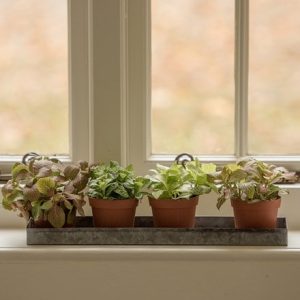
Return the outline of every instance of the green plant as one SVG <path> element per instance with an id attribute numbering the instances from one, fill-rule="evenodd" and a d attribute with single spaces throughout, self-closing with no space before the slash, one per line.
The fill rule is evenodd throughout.
<path id="1" fill-rule="evenodd" d="M 217 191 L 216 187 L 214 183 L 214 178 L 216 170 L 216 166 L 213 164 L 202 164 L 197 160 L 185 163 L 185 165 L 174 163 L 169 167 L 158 164 L 156 169 L 150 170 L 153 174 L 146 176 L 148 183 L 148 195 L 153 198 L 158 199 L 175 199 L 184 198 L 188 199 L 194 196 L 210 193 L 212 190 Z"/>
<path id="2" fill-rule="evenodd" d="M 76 209 L 81 215 L 85 215 L 82 207 L 85 203 L 84 196 L 84 190 L 88 181 L 89 175 L 89 168 L 87 162 L 79 162 L 78 165 L 64 165 L 54 158 L 51 158 L 38 156 L 30 160 L 28 164 L 22 163 L 16 163 L 12 169 L 12 179 L 5 184 L 2 189 L 3 199 L 2 204 L 5 209 L 19 211 L 19 216 L 23 217 L 28 221 L 31 217 L 35 221 L 49 221 L 53 227 L 62 227 L 65 223 L 72 224 L 76 214 Z"/>
<path id="3" fill-rule="evenodd" d="M 88 185 L 88 196 L 92 198 L 105 199 L 113 199 L 117 200 L 126 199 L 141 199 L 143 196 L 143 190 L 145 183 L 145 179 L 142 177 L 135 176 L 132 165 L 127 166 L 126 168 L 122 167 L 116 161 L 112 161 L 108 164 L 101 164 L 91 167 L 90 178 Z"/>
<path id="4" fill-rule="evenodd" d="M 279 187 L 276 183 L 293 180 L 296 176 L 294 172 L 289 172 L 287 169 L 256 160 L 252 158 L 245 158 L 234 164 L 225 165 L 220 172 L 218 177 L 220 185 L 219 190 L 219 196 L 217 202 L 217 208 L 219 209 L 226 200 L 235 199 L 247 202 L 256 202 L 276 199 L 283 195 L 288 193 L 288 191 Z"/>

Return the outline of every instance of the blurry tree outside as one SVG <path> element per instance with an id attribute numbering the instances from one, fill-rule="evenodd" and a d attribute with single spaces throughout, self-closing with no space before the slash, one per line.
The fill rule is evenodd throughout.
<path id="1" fill-rule="evenodd" d="M 152 0 L 152 153 L 157 154 L 168 154 L 186 151 L 196 154 L 216 155 L 221 154 L 234 154 L 234 0 Z M 48 153 L 69 154 L 68 78 L 67 0 L 0 0 L 0 119 L 2 126 L 0 133 L 0 154 L 22 154 L 29 151 Z M 300 25 L 300 19 L 297 14 L 300 2 L 296 0 L 283 1 L 279 0 L 256 0 L 250 2 L 249 123 L 249 154 L 300 154 L 300 135 L 296 132 L 300 125 L 300 102 L 298 88 L 300 80 L 300 36 L 298 32 Z"/>
<path id="2" fill-rule="evenodd" d="M 183 152 L 189 152 L 195 154 L 207 154 L 218 155 L 234 153 L 234 0 L 152 0 L 152 98 L 152 153 L 157 154 L 173 154 Z"/>
<path id="3" fill-rule="evenodd" d="M 0 134 L 0 155 L 7 155 L 23 154 L 29 151 L 34 151 L 45 154 L 55 153 L 60 154 L 69 154 L 68 89 L 68 61 L 67 4 L 67 0 L 0 0 L 0 119 L 2 127 Z"/>
<path id="4" fill-rule="evenodd" d="M 186 151 L 196 154 L 234 154 L 234 0 L 152 0 L 152 150 L 153 154 L 177 153 Z M 250 2 L 249 81 L 249 154 L 283 155 L 292 154 L 300 154 L 300 117 L 300 37 L 299 33 L 300 21 L 298 14 L 300 10 L 300 0 L 255 0 Z"/>
<path id="5" fill-rule="evenodd" d="M 250 57 L 249 66 L 249 150 L 250 154 L 272 154 L 276 155 L 287 154 L 300 155 L 300 39 L 299 31 L 300 29 L 300 20 L 299 16 L 300 6 L 300 1 L 296 0 L 283 1 L 281 0 L 256 0 L 250 2 L 250 46 L 249 53 Z"/>

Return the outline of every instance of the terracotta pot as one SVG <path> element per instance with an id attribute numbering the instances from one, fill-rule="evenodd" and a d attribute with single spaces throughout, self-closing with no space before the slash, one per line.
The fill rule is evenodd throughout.
<path id="1" fill-rule="evenodd" d="M 273 229 L 277 227 L 277 219 L 278 209 L 281 203 L 281 198 L 268 201 L 262 201 L 254 203 L 248 203 L 243 201 L 237 200 L 231 200 L 231 204 L 233 208 L 235 221 L 235 227 L 238 229 L 247 229 L 254 228 L 269 229 Z"/>
<path id="2" fill-rule="evenodd" d="M 92 208 L 94 227 L 134 227 L 134 222 L 136 207 L 138 204 L 138 200 L 134 199 L 111 200 L 107 199 L 101 199 L 89 198 L 89 202 Z"/>
<path id="3" fill-rule="evenodd" d="M 164 227 L 187 228 L 193 228 L 195 225 L 195 217 L 196 207 L 198 203 L 198 196 L 190 199 L 176 199 L 178 200 L 170 199 L 157 199 L 149 198 L 149 203 L 152 209 L 154 225 L 156 227 Z"/>

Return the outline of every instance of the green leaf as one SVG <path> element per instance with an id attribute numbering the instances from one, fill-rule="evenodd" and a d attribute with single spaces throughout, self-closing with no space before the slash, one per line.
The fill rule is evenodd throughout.
<path id="1" fill-rule="evenodd" d="M 215 173 L 216 171 L 216 165 L 212 163 L 208 163 L 206 164 L 202 164 L 201 169 L 204 173 L 209 174 Z"/>
<path id="2" fill-rule="evenodd" d="M 157 191 L 152 192 L 152 196 L 156 199 L 159 199 L 164 192 L 165 191 L 159 190 Z"/>
<path id="3" fill-rule="evenodd" d="M 121 196 L 121 197 L 125 199 L 129 198 L 129 196 L 126 190 L 123 186 L 119 185 L 121 186 L 119 186 L 113 191 L 116 193 Z"/>
<path id="4" fill-rule="evenodd" d="M 64 203 L 65 207 L 69 210 L 72 210 L 73 209 L 73 205 L 70 203 L 71 202 L 66 199 L 64 199 Z"/>
<path id="5" fill-rule="evenodd" d="M 10 200 L 8 199 L 10 198 L 4 197 L 2 200 L 2 207 L 7 210 L 12 210 L 12 204 Z"/>
<path id="6" fill-rule="evenodd" d="M 22 177 L 23 176 L 29 172 L 27 166 L 23 164 L 15 164 L 12 170 L 12 177 L 14 180 L 18 178 L 18 177 Z"/>
<path id="7" fill-rule="evenodd" d="M 65 215 L 64 211 L 60 206 L 56 205 L 54 205 L 49 211 L 47 216 L 48 218 L 48 220 L 52 226 L 56 228 L 60 228 L 64 226 L 65 222 Z"/>
<path id="8" fill-rule="evenodd" d="M 41 215 L 42 212 L 41 209 L 40 203 L 37 202 L 36 205 L 35 204 L 32 208 L 32 215 L 35 221 L 39 219 Z"/>
<path id="9" fill-rule="evenodd" d="M 14 191 L 14 187 L 11 181 L 12 180 L 8 181 L 2 188 L 1 191 L 3 196 L 6 197 L 4 196 L 8 195 Z"/>
<path id="10" fill-rule="evenodd" d="M 246 178 L 247 177 L 247 173 L 243 170 L 241 169 L 237 169 L 233 171 L 230 177 L 230 181 L 233 182 L 240 181 Z"/>
<path id="11" fill-rule="evenodd" d="M 55 181 L 50 177 L 43 177 L 45 178 L 41 178 L 37 180 L 36 186 L 38 190 L 41 194 L 48 195 L 52 192 L 54 191 L 55 187 Z"/>
<path id="12" fill-rule="evenodd" d="M 217 201 L 217 205 L 216 205 L 219 210 L 224 203 L 225 203 L 226 199 L 225 197 L 219 197 Z"/>
<path id="13" fill-rule="evenodd" d="M 71 225 L 74 224 L 76 216 L 76 211 L 72 210 L 71 209 L 68 213 L 67 218 L 67 224 Z"/>
<path id="14" fill-rule="evenodd" d="M 255 192 L 255 187 L 253 186 L 249 186 L 247 190 L 246 191 L 247 196 L 249 199 L 253 199 Z"/>
<path id="15" fill-rule="evenodd" d="M 230 164 L 226 165 L 226 167 L 229 171 L 233 172 L 241 168 L 239 165 L 235 164 Z"/>
<path id="16" fill-rule="evenodd" d="M 53 202 L 52 200 L 47 200 L 49 201 L 44 202 L 41 207 L 41 209 L 46 210 L 48 210 L 52 208 L 54 203 Z"/>

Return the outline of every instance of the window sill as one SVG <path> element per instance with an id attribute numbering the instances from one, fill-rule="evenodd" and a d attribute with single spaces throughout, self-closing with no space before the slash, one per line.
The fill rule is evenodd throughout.
<path id="1" fill-rule="evenodd" d="M 110 261 L 139 261 L 160 260 L 167 261 L 178 260 L 183 261 L 200 260 L 216 260 L 223 261 L 238 260 L 242 261 L 253 260 L 257 261 L 300 260 L 300 231 L 289 231 L 288 236 L 288 247 L 273 247 L 217 246 L 27 246 L 26 241 L 26 234 L 25 230 L 13 229 L 6 230 L 0 230 L 0 263 L 17 263 L 22 262 L 31 263 L 53 261 L 75 262 L 78 261 L 97 261 L 101 260 Z"/>

